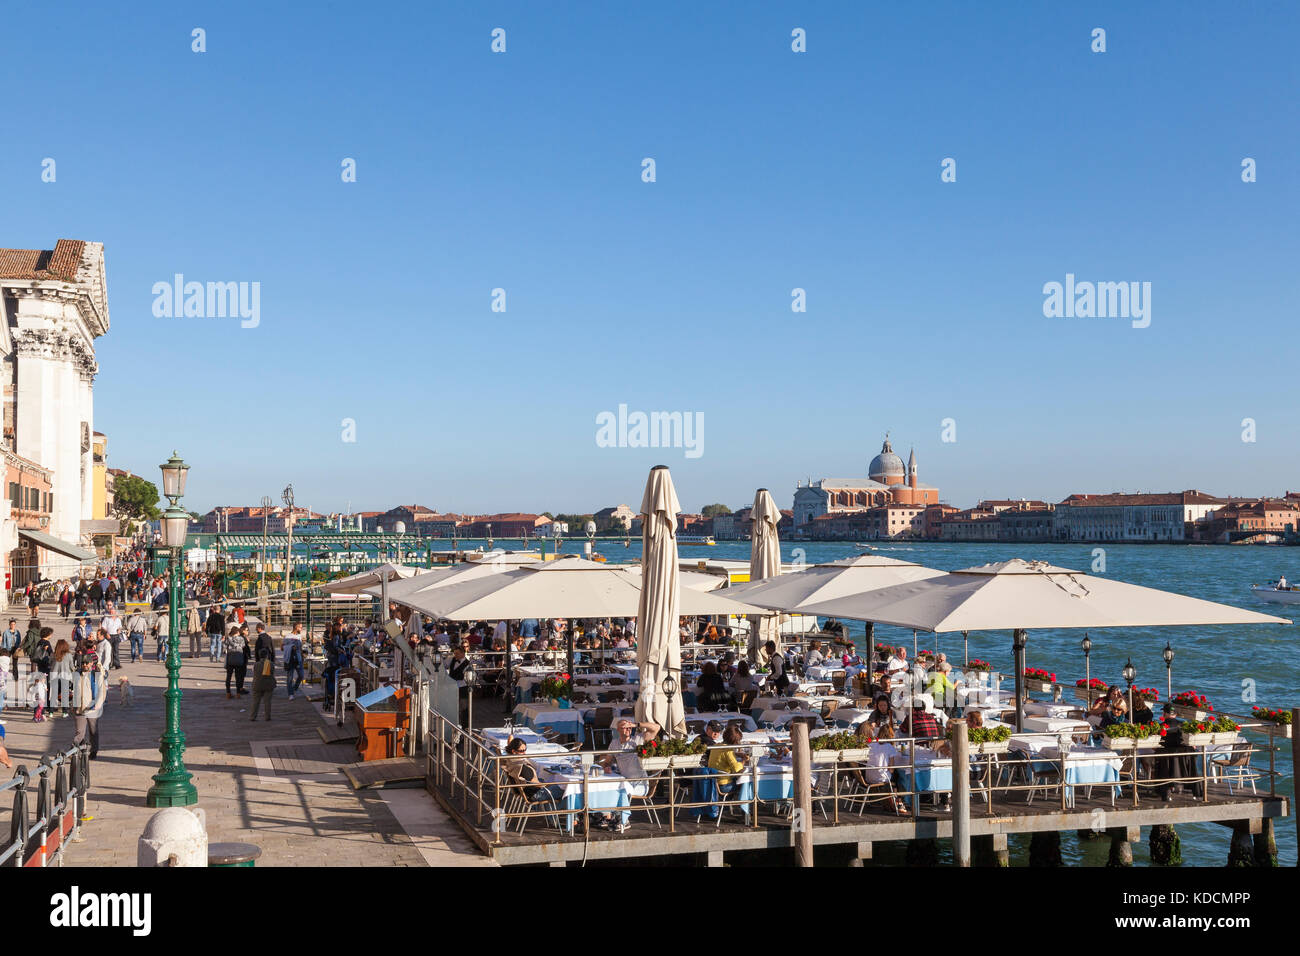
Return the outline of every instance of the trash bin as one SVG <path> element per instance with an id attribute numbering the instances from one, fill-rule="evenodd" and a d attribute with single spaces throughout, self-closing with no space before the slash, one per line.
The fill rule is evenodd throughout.
<path id="1" fill-rule="evenodd" d="M 255 867 L 255 860 L 261 856 L 261 848 L 253 844 L 238 842 L 209 843 L 208 850 L 208 867 Z"/>

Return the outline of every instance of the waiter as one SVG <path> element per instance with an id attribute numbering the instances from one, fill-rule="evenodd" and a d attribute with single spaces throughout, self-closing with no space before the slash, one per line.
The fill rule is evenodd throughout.
<path id="1" fill-rule="evenodd" d="M 468 721 L 468 704 L 470 689 L 465 678 L 466 672 L 469 668 L 470 663 L 466 655 L 465 645 L 461 642 L 453 650 L 453 660 L 448 666 L 447 671 L 448 677 L 456 682 L 458 688 L 460 725 L 462 729 L 469 730 Z"/>

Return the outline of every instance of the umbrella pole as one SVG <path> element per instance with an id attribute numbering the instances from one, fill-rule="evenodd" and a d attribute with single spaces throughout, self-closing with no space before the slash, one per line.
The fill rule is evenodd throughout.
<path id="1" fill-rule="evenodd" d="M 1014 652 L 1016 708 L 1015 721 L 1015 728 L 1017 733 L 1023 732 L 1023 715 L 1025 655 L 1025 649 L 1027 641 L 1027 632 L 1022 629 L 1015 629 L 1013 633 L 1013 646 Z"/>
<path id="2" fill-rule="evenodd" d="M 913 631 L 913 662 L 915 663 L 918 657 L 917 633 L 915 629 Z"/>
<path id="3" fill-rule="evenodd" d="M 967 631 L 963 631 L 964 647 L 964 667 L 969 670 L 969 640 Z"/>
<path id="4" fill-rule="evenodd" d="M 867 647 L 867 674 L 870 679 L 874 674 L 874 666 L 875 656 L 873 631 L 874 633 L 874 623 L 869 621 L 865 625 L 865 639 Z"/>

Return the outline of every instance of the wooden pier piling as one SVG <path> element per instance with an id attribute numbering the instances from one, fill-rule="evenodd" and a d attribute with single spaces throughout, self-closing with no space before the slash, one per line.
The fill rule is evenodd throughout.
<path id="1" fill-rule="evenodd" d="M 969 744 L 965 719 L 954 719 L 949 722 L 949 735 L 953 768 L 952 785 L 952 809 L 953 831 L 952 842 L 955 865 L 959 867 L 971 867 L 970 809 L 970 773 L 964 769 L 969 767 Z"/>
<path id="2" fill-rule="evenodd" d="M 796 861 L 799 867 L 813 867 L 813 837 L 812 833 L 813 815 L 811 792 L 811 763 L 808 725 L 804 721 L 798 721 L 791 724 L 791 746 L 793 761 L 795 811 L 792 825 L 795 829 Z"/>

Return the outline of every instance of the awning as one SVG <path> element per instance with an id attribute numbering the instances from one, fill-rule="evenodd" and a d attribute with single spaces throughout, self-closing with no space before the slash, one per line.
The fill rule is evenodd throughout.
<path id="1" fill-rule="evenodd" d="M 18 528 L 17 532 L 20 538 L 26 538 L 41 547 L 81 562 L 95 561 L 98 557 L 93 553 L 85 550 L 78 546 L 66 542 L 38 530 Z"/>

